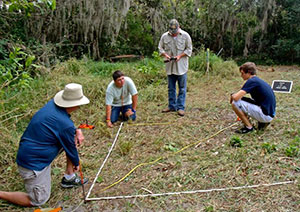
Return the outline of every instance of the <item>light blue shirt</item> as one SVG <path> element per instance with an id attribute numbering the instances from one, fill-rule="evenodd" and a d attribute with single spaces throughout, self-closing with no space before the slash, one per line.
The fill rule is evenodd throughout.
<path id="1" fill-rule="evenodd" d="M 135 85 L 131 78 L 127 77 L 124 77 L 125 81 L 124 85 L 120 88 L 115 85 L 114 81 L 111 81 L 107 88 L 106 93 L 106 105 L 117 106 L 121 106 L 128 105 L 132 104 L 132 96 L 136 95 L 138 93 Z"/>

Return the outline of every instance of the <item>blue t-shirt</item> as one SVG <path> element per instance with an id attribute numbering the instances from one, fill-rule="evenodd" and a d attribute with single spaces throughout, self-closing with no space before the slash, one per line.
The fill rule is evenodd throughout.
<path id="1" fill-rule="evenodd" d="M 25 168 L 32 170 L 40 171 L 50 164 L 58 154 L 62 147 L 65 151 L 67 156 L 72 162 L 74 166 L 79 166 L 79 160 L 78 153 L 74 139 L 75 137 L 76 129 L 73 122 L 70 118 L 70 116 L 65 109 L 55 105 L 54 100 L 52 99 L 34 115 L 23 135 L 20 142 L 17 157 L 17 164 Z"/>
<path id="2" fill-rule="evenodd" d="M 264 114 L 273 117 L 275 116 L 276 100 L 274 93 L 272 89 L 269 84 L 264 81 L 256 76 L 254 76 L 246 81 L 242 88 L 246 93 L 249 93 L 256 103 L 258 105 L 261 107 Z"/>

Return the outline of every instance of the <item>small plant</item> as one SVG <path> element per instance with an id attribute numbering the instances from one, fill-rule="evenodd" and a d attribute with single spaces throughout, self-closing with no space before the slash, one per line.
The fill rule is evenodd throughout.
<path id="1" fill-rule="evenodd" d="M 119 145 L 119 149 L 122 156 L 128 155 L 133 146 L 134 145 L 132 141 L 125 141 L 127 142 L 123 142 Z"/>
<path id="2" fill-rule="evenodd" d="M 102 183 L 104 181 L 102 177 L 103 176 L 99 176 L 96 181 L 99 183 Z"/>
<path id="3" fill-rule="evenodd" d="M 155 61 L 162 62 L 162 58 L 159 54 L 159 52 L 155 51 L 152 53 L 152 56 Z"/>
<path id="4" fill-rule="evenodd" d="M 300 155 L 300 137 L 296 136 L 290 143 L 289 141 L 289 146 L 285 148 L 285 155 L 289 157 L 298 157 L 296 156 Z"/>
<path id="5" fill-rule="evenodd" d="M 289 157 L 297 157 L 299 154 L 299 148 L 295 146 L 288 146 L 285 150 L 285 155 Z"/>
<path id="6" fill-rule="evenodd" d="M 244 142 L 242 139 L 237 136 L 233 136 L 230 141 L 229 145 L 233 147 L 242 147 Z"/>
<path id="7" fill-rule="evenodd" d="M 168 143 L 170 144 L 166 144 L 164 147 L 166 151 L 167 150 L 174 152 L 178 151 L 178 148 L 175 147 L 176 144 L 172 143 Z"/>
<path id="8" fill-rule="evenodd" d="M 213 212 L 214 210 L 213 206 L 209 206 L 204 208 L 206 209 L 203 211 L 208 212 Z"/>
<path id="9" fill-rule="evenodd" d="M 153 75 L 155 76 L 159 74 L 160 70 L 163 68 L 163 64 L 159 58 L 158 59 L 156 55 L 154 59 L 150 59 L 146 58 L 138 64 L 137 69 L 140 73 L 146 74 Z"/>
<path id="10" fill-rule="evenodd" d="M 261 146 L 264 152 L 267 153 L 271 154 L 272 152 L 277 151 L 277 146 L 275 144 L 263 143 Z"/>

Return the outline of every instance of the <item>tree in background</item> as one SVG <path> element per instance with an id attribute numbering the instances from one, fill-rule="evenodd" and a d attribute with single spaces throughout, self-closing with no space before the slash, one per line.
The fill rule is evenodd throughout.
<path id="1" fill-rule="evenodd" d="M 2 24 L 0 36 L 9 40 L 13 37 L 17 37 L 21 40 L 29 40 L 37 46 L 39 45 L 36 58 L 46 64 L 54 63 L 51 57 L 62 60 L 71 57 L 80 57 L 85 54 L 96 60 L 119 54 L 140 54 L 150 56 L 157 46 L 160 35 L 166 30 L 168 21 L 173 18 L 177 18 L 183 29 L 189 32 L 193 40 L 194 50 L 200 49 L 203 45 L 216 53 L 223 47 L 223 57 L 241 57 L 266 61 L 266 57 L 269 61 L 290 62 L 300 61 L 299 51 L 299 35 L 300 0 L 171 0 L 73 0 L 57 1 L 53 10 L 55 4 L 44 3 L 53 7 L 47 10 L 39 4 L 22 0 L 5 1 L 20 4 L 26 2 L 39 10 L 30 10 L 20 7 L 18 11 L 8 15 L 9 11 L 0 10 L 0 23 L 9 23 L 12 15 L 16 21 L 13 25 L 18 25 L 23 27 L 22 33 L 16 33 L 20 28 Z"/>

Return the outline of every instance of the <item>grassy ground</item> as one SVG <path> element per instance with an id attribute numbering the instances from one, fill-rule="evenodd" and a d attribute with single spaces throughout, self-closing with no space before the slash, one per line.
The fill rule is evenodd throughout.
<path id="1" fill-rule="evenodd" d="M 241 123 L 209 139 L 204 139 L 237 122 L 229 104 L 229 94 L 240 89 L 243 82 L 237 71 L 226 76 L 202 76 L 197 72 L 189 71 L 186 113 L 185 117 L 179 117 L 176 113 L 162 114 L 161 110 L 167 106 L 167 89 L 166 78 L 163 70 L 154 73 L 144 67 L 137 69 L 128 64 L 120 67 L 136 82 L 139 93 L 138 118 L 134 125 L 124 124 L 116 145 L 101 173 L 89 197 L 94 197 L 141 194 L 199 190 L 298 180 L 295 184 L 206 193 L 120 200 L 93 201 L 82 204 L 82 188 L 63 190 L 59 185 L 64 169 L 65 155 L 60 155 L 54 162 L 52 168 L 52 195 L 45 207 L 63 206 L 65 211 L 72 211 L 79 205 L 78 211 L 300 211 L 300 162 L 299 158 L 300 138 L 299 115 L 300 97 L 300 67 L 274 67 L 275 72 L 259 71 L 258 76 L 270 83 L 274 80 L 294 80 L 292 93 L 288 94 L 276 93 L 277 103 L 277 116 L 264 133 L 253 133 L 245 135 L 235 135 L 234 130 L 241 127 Z M 85 93 L 91 100 L 91 104 L 84 106 L 71 117 L 77 125 L 86 119 L 97 127 L 93 130 L 85 130 L 86 144 L 79 149 L 84 175 L 91 180 L 85 188 L 86 192 L 94 179 L 115 137 L 120 123 L 112 129 L 105 128 L 104 119 L 104 97 L 106 87 L 110 80 L 110 72 L 105 75 L 91 73 L 86 69 L 77 69 L 83 65 L 74 63 L 73 67 L 59 66 L 46 79 L 32 83 L 32 89 L 15 97 L 15 101 L 9 105 L 11 113 L 2 117 L 2 122 L 6 118 L 13 117 L 1 123 L 1 138 L 0 151 L 1 167 L 0 190 L 24 190 L 14 159 L 17 150 L 19 139 L 31 116 L 65 84 L 72 81 L 83 84 Z M 105 191 L 100 190 L 120 179 L 138 164 L 152 161 L 162 157 L 157 163 L 140 167 L 119 184 Z M 17 207 L 0 200 L 0 211 L 32 211 L 32 209 Z M 198 146 L 194 145 L 177 154 L 173 154 L 184 147 L 199 141 Z M 22 95 L 33 96 L 27 101 Z M 162 123 L 157 125 L 143 124 L 145 123 Z M 268 67 L 259 67 L 264 71 Z M 15 114 L 24 114 L 18 118 Z M 15 112 L 12 108 L 18 108 Z M 233 146 L 234 141 L 237 146 Z"/>

